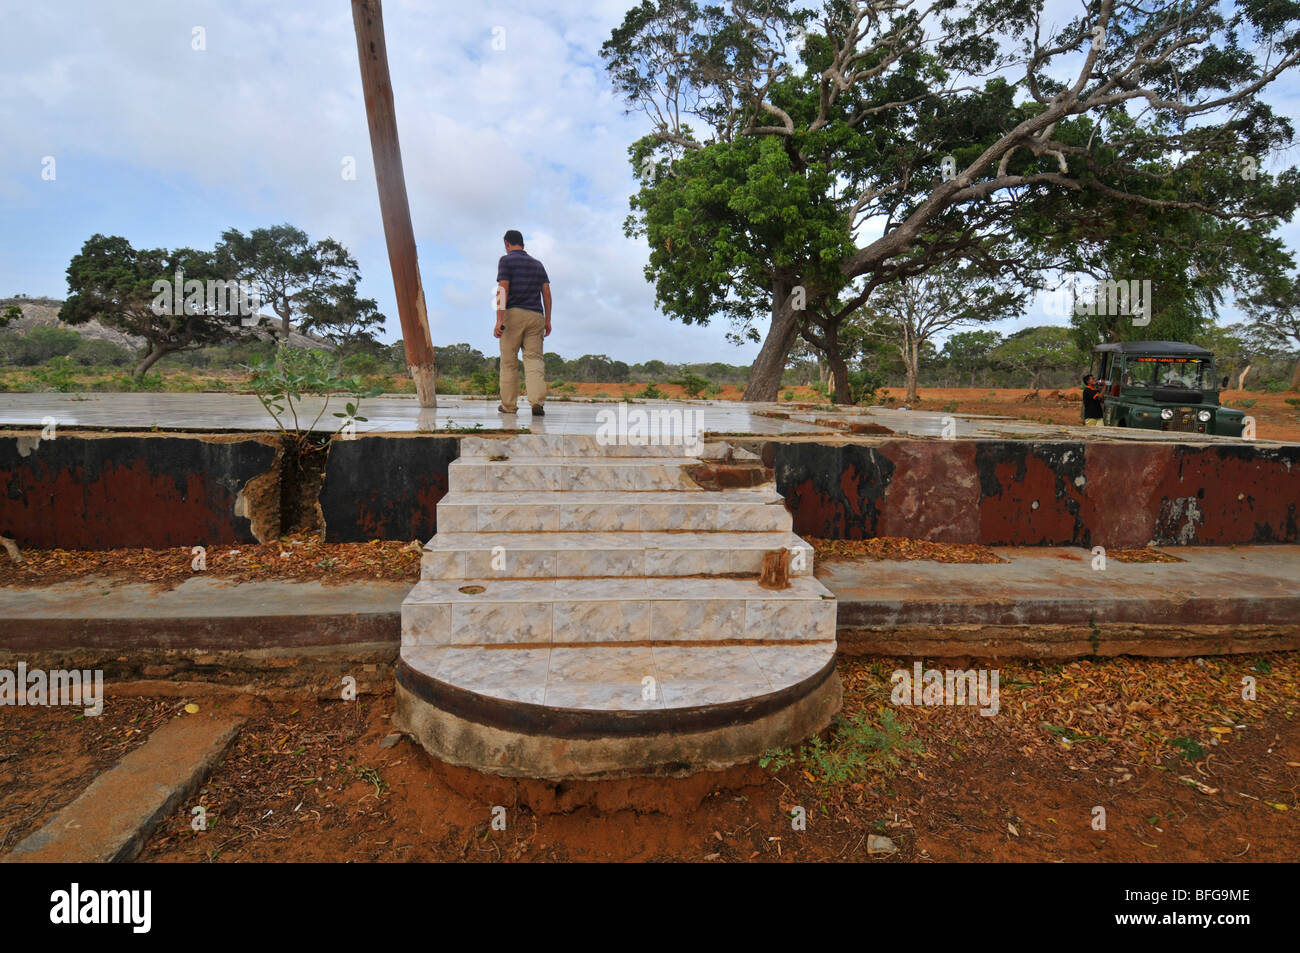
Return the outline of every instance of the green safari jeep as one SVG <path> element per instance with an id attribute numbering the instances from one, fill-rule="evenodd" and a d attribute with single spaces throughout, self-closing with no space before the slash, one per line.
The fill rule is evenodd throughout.
<path id="1" fill-rule="evenodd" d="M 1096 376 L 1103 399 L 1103 425 L 1111 426 L 1241 437 L 1243 429 L 1244 412 L 1220 405 L 1218 392 L 1227 386 L 1229 378 L 1217 379 L 1212 352 L 1187 343 L 1158 341 L 1139 341 L 1100 344 L 1094 347 L 1091 372 Z"/>

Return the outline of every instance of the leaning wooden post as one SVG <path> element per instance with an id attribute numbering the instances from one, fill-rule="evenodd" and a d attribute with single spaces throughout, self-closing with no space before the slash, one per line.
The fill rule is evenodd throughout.
<path id="1" fill-rule="evenodd" d="M 352 0 L 352 8 L 370 137 L 382 217 L 397 301 L 407 364 L 415 384 L 420 407 L 436 408 L 436 359 L 431 340 L 404 177 L 384 35 L 380 0 Z"/>

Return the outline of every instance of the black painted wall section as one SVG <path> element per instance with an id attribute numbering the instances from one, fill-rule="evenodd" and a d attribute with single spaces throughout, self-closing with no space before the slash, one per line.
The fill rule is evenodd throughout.
<path id="1" fill-rule="evenodd" d="M 144 434 L 113 436 L 62 434 L 42 441 L 35 430 L 29 435 L 0 436 L 0 533 L 14 538 L 20 547 L 103 550 L 138 547 L 167 547 L 254 542 L 249 519 L 235 514 L 239 496 L 250 480 L 272 469 L 277 448 L 255 439 Z"/>
<path id="2" fill-rule="evenodd" d="M 357 542 L 375 539 L 407 539 L 425 542 L 436 532 L 436 503 L 447 493 L 449 464 L 460 455 L 458 437 L 386 434 L 374 436 L 360 436 L 352 440 L 335 439 L 331 444 L 324 482 L 319 498 L 328 542 Z"/>

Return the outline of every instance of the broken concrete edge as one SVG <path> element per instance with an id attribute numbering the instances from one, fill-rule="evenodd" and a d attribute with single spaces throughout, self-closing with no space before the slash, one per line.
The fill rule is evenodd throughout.
<path id="1" fill-rule="evenodd" d="M 156 730 L 144 744 L 125 755 L 115 766 L 97 776 L 75 800 L 57 812 L 45 825 L 15 846 L 0 862 L 71 862 L 88 863 L 125 862 L 136 858 L 156 826 L 195 793 L 222 757 L 247 720 L 243 717 L 179 716 Z"/>
<path id="2" fill-rule="evenodd" d="M 396 708 L 393 723 L 439 761 L 501 777 L 557 781 L 580 780 L 612 780 L 637 777 L 679 777 L 751 763 L 770 750 L 795 746 L 827 728 L 842 705 L 842 684 L 833 666 L 828 677 L 821 673 L 800 684 L 815 683 L 810 690 L 783 706 L 750 719 L 696 731 L 660 730 L 647 733 L 601 737 L 567 737 L 500 728 L 437 708 L 398 680 L 395 688 Z"/>
<path id="3" fill-rule="evenodd" d="M 1300 542 L 1300 508 L 1291 474 L 1300 461 L 1300 445 L 1279 443 L 1225 444 L 1057 439 L 1016 440 L 975 438 L 948 441 L 918 437 L 826 435 L 737 436 L 709 433 L 706 437 L 761 456 L 762 465 L 706 467 L 714 477 L 745 485 L 771 468 L 800 535 L 835 539 L 903 535 L 935 541 L 1017 545 L 1142 546 L 1151 541 L 1193 545 Z M 24 547 L 95 549 L 236 544 L 274 539 L 284 528 L 280 505 L 286 471 L 283 441 L 276 432 L 61 432 L 56 441 L 10 428 L 0 431 L 0 532 Z M 312 525 L 328 542 L 429 539 L 436 531 L 436 508 L 465 432 L 405 431 L 317 437 L 329 440 L 320 487 L 307 483 L 297 510 L 318 515 Z M 478 438 L 509 439 L 505 431 L 473 431 Z M 947 493 L 928 493 L 930 485 L 948 487 Z"/>
<path id="4" fill-rule="evenodd" d="M 1095 657 L 1118 657 L 1177 658 L 1255 654 L 1300 649 L 1300 622 L 1262 625 L 1187 625 L 1110 623 L 1091 625 L 966 625 L 867 627 L 844 626 L 837 628 L 838 655 L 843 658 L 868 656 L 994 660 L 1066 660 Z"/>
<path id="5" fill-rule="evenodd" d="M 240 432 L 61 431 L 56 439 L 42 440 L 39 431 L 0 430 L 0 534 L 15 539 L 18 547 L 92 550 L 265 543 L 290 532 L 308 532 L 330 542 L 364 542 L 373 539 L 426 540 L 436 532 L 436 503 L 446 491 L 446 465 L 458 456 L 461 434 L 414 432 L 349 435 L 313 432 L 311 440 L 324 443 L 323 453 L 295 480 L 288 465 L 291 437 L 273 430 Z M 293 527 L 285 525 L 289 508 L 301 515 Z"/>
<path id="6" fill-rule="evenodd" d="M 114 647 L 65 647 L 19 651 L 0 647 L 0 669 L 14 670 L 20 661 L 30 670 L 102 670 L 106 703 L 111 705 L 114 698 L 136 695 L 187 697 L 213 693 L 253 695 L 269 699 L 312 697 L 323 700 L 339 700 L 346 691 L 361 695 L 382 695 L 391 690 L 399 648 L 397 639 L 336 645 L 259 648 L 129 648 L 130 641 Z"/>
<path id="7" fill-rule="evenodd" d="M 78 644 L 68 635 L 96 629 L 96 620 L 72 620 L 69 630 L 48 623 L 41 628 L 42 639 L 24 631 L 20 644 L 0 645 L 0 668 L 13 669 L 20 660 L 30 668 L 103 670 L 109 690 L 134 681 L 153 685 L 178 684 L 278 697 L 308 694 L 322 699 L 339 697 L 343 677 L 352 676 L 358 694 L 386 693 L 391 685 L 400 648 L 400 610 L 396 605 L 378 634 L 370 625 L 355 629 L 355 640 L 347 640 L 347 616 L 329 621 L 336 640 L 328 644 L 310 644 L 324 629 L 317 616 L 296 616 L 299 629 L 289 645 L 251 646 L 243 635 L 223 645 L 197 619 L 192 630 L 205 634 L 202 646 L 185 644 L 189 620 L 168 620 L 168 639 L 161 645 L 149 632 L 157 626 L 150 620 L 138 620 L 138 629 L 115 619 L 114 640 Z M 843 602 L 836 632 L 839 657 L 880 656 L 1069 659 L 1096 656 L 1181 657 L 1242 654 L 1300 649 L 1300 621 L 1241 624 L 1187 624 L 1180 621 L 1006 624 L 906 624 L 862 625 L 844 621 Z"/>

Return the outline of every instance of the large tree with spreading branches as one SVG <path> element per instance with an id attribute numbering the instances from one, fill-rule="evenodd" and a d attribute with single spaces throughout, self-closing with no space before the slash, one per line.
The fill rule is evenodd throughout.
<path id="1" fill-rule="evenodd" d="M 632 109 L 645 111 L 652 129 L 629 149 L 641 182 L 626 229 L 649 242 L 648 274 L 665 314 L 691 324 L 725 314 L 735 337 L 763 341 L 744 397 L 773 400 L 790 347 L 806 329 L 833 351 L 834 332 L 886 285 L 936 268 L 961 267 L 1035 287 L 1063 269 L 1098 269 L 1121 257 L 1124 231 L 1141 236 L 1147 247 L 1186 245 L 1188 221 L 1231 251 L 1200 276 L 1200 302 L 1248 272 L 1287 264 L 1272 232 L 1297 206 L 1297 170 L 1269 174 L 1264 162 L 1293 143 L 1293 127 L 1262 99 L 1269 86 L 1300 63 L 1300 1 L 1248 0 L 1233 7 L 1211 0 L 1085 0 L 1077 17 L 1048 23 L 1044 0 L 827 0 L 814 12 L 780 0 L 734 0 L 710 7 L 688 0 L 642 0 L 601 48 L 611 78 Z M 1188 290 L 1187 280 L 1165 282 L 1170 295 Z"/>

